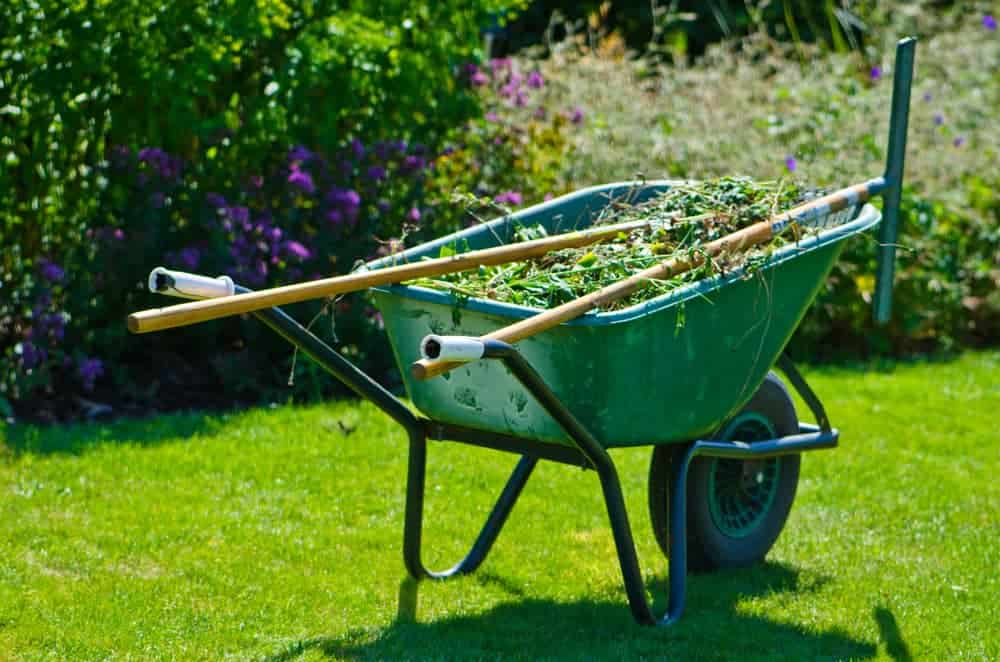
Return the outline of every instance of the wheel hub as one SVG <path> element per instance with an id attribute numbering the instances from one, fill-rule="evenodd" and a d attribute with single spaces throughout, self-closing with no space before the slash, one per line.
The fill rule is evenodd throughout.
<path id="1" fill-rule="evenodd" d="M 764 521 L 774 502 L 778 489 L 780 474 L 780 457 L 760 460 L 713 459 L 709 473 L 709 502 L 711 518 L 722 533 L 733 538 L 747 537 Z M 772 424 L 765 417 L 749 412 L 739 416 L 730 423 L 722 434 L 721 439 L 751 442 L 774 438 L 776 433 Z"/>

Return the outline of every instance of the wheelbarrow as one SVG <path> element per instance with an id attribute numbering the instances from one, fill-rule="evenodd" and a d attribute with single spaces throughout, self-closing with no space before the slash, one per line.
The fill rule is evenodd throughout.
<path id="1" fill-rule="evenodd" d="M 481 338 L 513 322 L 539 315 L 536 309 L 479 299 L 455 299 L 451 294 L 414 286 L 392 285 L 372 289 L 408 394 L 419 414 L 276 306 L 251 313 L 360 396 L 372 402 L 408 431 L 409 451 L 403 549 L 405 567 L 412 578 L 441 580 L 475 571 L 483 563 L 540 459 L 596 470 L 602 489 L 631 613 L 641 625 L 676 623 L 684 611 L 687 571 L 744 566 L 762 561 L 781 533 L 795 497 L 801 453 L 836 447 L 839 438 L 818 398 L 783 350 L 850 237 L 881 225 L 875 316 L 885 322 L 889 314 L 915 40 L 905 39 L 897 47 L 886 173 L 852 188 L 843 210 L 820 209 L 820 229 L 776 250 L 752 273 L 740 269 L 693 283 L 624 310 L 588 314 L 513 344 Z M 421 560 L 427 443 L 439 441 L 461 442 L 521 456 L 467 555 L 449 570 L 432 571 Z M 443 249 L 479 250 L 513 241 L 517 228 L 541 225 L 552 235 L 587 228 L 610 202 L 625 194 L 637 202 L 670 188 L 670 181 L 616 183 L 588 188 L 364 265 L 365 273 L 438 256 Z M 666 615 L 655 616 L 644 587 L 618 474 L 609 449 L 653 445 L 648 487 L 650 517 L 655 538 L 669 561 L 669 594 Z M 405 368 L 420 359 L 429 339 L 478 345 L 479 357 L 435 379 L 423 379 Z M 150 289 L 173 291 L 164 282 L 185 281 L 195 288 L 189 296 L 206 297 L 250 292 L 234 283 L 159 269 L 151 275 Z M 815 425 L 800 421 L 786 383 L 798 393 L 815 418 Z M 875 195 L 884 197 L 883 213 L 862 201 Z"/>

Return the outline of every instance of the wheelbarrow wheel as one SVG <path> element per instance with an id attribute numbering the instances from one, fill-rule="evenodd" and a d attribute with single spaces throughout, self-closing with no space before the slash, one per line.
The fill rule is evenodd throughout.
<path id="1" fill-rule="evenodd" d="M 740 460 L 700 457 L 694 459 L 689 470 L 687 490 L 688 534 L 688 568 L 694 571 L 708 571 L 720 568 L 741 567 L 761 561 L 776 541 L 785 523 L 795 497 L 800 467 L 800 454 L 761 460 Z M 775 374 L 769 373 L 749 403 L 732 419 L 722 426 L 714 438 L 725 440 L 758 441 L 798 433 L 798 421 L 793 402 L 785 386 Z M 669 555 L 669 484 L 673 448 L 665 444 L 654 449 L 650 472 L 649 489 L 650 511 L 655 538 L 664 554 Z"/>

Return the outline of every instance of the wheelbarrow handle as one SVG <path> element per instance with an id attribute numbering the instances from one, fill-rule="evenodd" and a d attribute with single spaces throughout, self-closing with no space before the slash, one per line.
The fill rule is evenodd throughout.
<path id="1" fill-rule="evenodd" d="M 833 212 L 858 205 L 881 193 L 885 187 L 885 178 L 877 178 L 824 196 L 708 243 L 699 251 L 671 258 L 606 287 L 483 336 L 480 340 L 495 340 L 512 344 L 580 316 L 594 309 L 623 298 L 647 286 L 653 281 L 668 279 L 696 268 L 710 259 L 723 254 L 737 253 L 766 242 L 792 227 L 809 228 L 820 228 Z M 423 358 L 411 364 L 411 374 L 417 379 L 424 380 L 444 373 L 476 357 L 468 358 L 455 356 L 456 360 L 447 360 L 449 352 L 437 357 L 425 351 Z M 435 348 L 435 337 L 429 336 L 422 343 L 422 347 Z M 443 351 L 450 346 L 438 343 Z"/>
<path id="2" fill-rule="evenodd" d="M 154 277 L 162 267 L 150 275 L 150 290 L 205 300 L 137 312 L 128 317 L 128 329 L 134 333 L 143 333 L 177 327 L 311 299 L 322 298 L 415 279 L 441 275 L 543 256 L 551 251 L 590 245 L 631 231 L 677 220 L 676 215 L 598 227 L 554 236 L 369 271 L 359 271 L 346 275 L 234 295 L 232 288 L 226 291 L 213 287 L 208 277 L 189 275 L 186 282 L 190 289 L 178 288 L 172 292 L 155 286 Z"/>

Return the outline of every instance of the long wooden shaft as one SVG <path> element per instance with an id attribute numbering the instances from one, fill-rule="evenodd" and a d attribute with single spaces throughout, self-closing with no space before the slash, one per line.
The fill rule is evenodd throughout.
<path id="1" fill-rule="evenodd" d="M 134 333 L 144 333 L 193 324 L 214 319 L 307 300 L 332 296 L 419 278 L 435 276 L 538 257 L 559 249 L 581 247 L 664 221 L 647 219 L 600 227 L 449 256 L 374 270 L 355 273 L 248 293 L 191 302 L 133 313 L 127 320 L 129 330 Z"/>
<path id="2" fill-rule="evenodd" d="M 706 244 L 701 249 L 680 257 L 673 257 L 611 285 L 483 336 L 488 339 L 514 343 L 580 316 L 593 309 L 625 297 L 644 287 L 654 280 L 668 279 L 702 265 L 707 259 L 728 253 L 735 253 L 771 240 L 775 236 L 794 225 L 810 226 L 810 220 L 822 219 L 831 213 L 868 199 L 879 180 L 873 180 L 816 199 L 772 218 L 747 227 Z M 421 359 L 411 364 L 411 374 L 417 379 L 427 379 L 444 373 L 458 366 L 461 362 Z"/>

